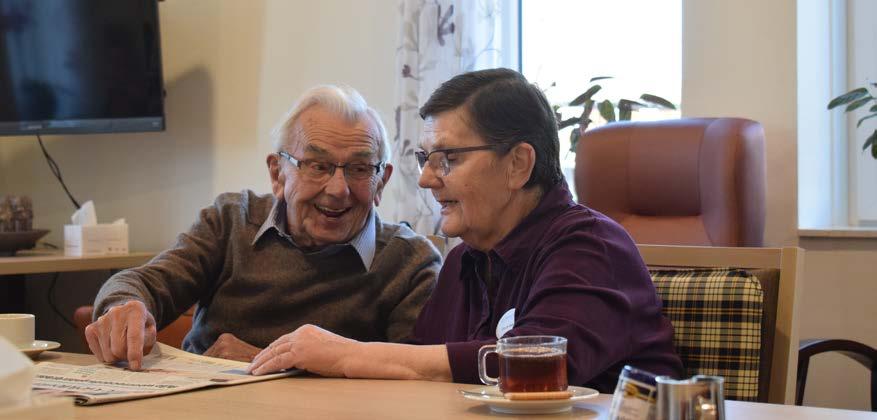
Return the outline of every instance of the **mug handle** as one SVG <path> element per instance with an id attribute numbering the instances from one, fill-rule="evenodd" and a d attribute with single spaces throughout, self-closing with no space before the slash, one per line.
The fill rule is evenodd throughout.
<path id="1" fill-rule="evenodd" d="M 480 380 L 487 385 L 498 385 L 498 378 L 489 376 L 486 371 L 486 358 L 488 354 L 492 353 L 496 353 L 496 345 L 485 345 L 480 348 L 478 354 L 478 367 Z"/>

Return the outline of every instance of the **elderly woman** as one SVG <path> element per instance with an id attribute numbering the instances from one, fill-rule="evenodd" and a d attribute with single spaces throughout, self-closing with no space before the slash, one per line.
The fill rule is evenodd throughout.
<path id="1" fill-rule="evenodd" d="M 355 342 L 310 325 L 278 339 L 255 358 L 250 370 L 257 375 L 293 366 L 329 376 L 424 379 L 478 383 L 477 349 L 502 337 L 526 335 L 554 335 L 568 338 L 568 376 L 570 385 L 588 385 L 602 392 L 611 392 L 625 363 L 659 374 L 680 376 L 683 366 L 671 347 L 672 327 L 661 313 L 661 304 L 637 248 L 625 231 L 608 217 L 574 202 L 560 171 L 557 125 L 551 108 L 541 91 L 518 73 L 505 68 L 461 74 L 440 86 L 421 109 L 428 135 L 416 155 L 422 170 L 419 186 L 430 189 L 441 206 L 442 231 L 465 242 L 451 251 L 440 273 L 436 289 L 420 315 L 414 331 L 416 345 Z"/>

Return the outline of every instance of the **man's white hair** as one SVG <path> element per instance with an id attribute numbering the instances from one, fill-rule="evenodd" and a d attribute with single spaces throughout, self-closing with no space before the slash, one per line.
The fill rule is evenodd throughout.
<path id="1" fill-rule="evenodd" d="M 281 151 L 283 146 L 292 140 L 294 127 L 297 120 L 304 111 L 313 106 L 319 106 L 334 114 L 354 123 L 362 118 L 369 118 L 374 121 L 378 131 L 378 156 L 382 162 L 388 163 L 390 159 L 390 150 L 385 127 L 379 114 L 373 108 L 369 107 L 364 98 L 354 89 L 348 86 L 320 85 L 310 89 L 304 93 L 292 107 L 280 124 L 275 127 L 271 135 L 275 151 Z"/>

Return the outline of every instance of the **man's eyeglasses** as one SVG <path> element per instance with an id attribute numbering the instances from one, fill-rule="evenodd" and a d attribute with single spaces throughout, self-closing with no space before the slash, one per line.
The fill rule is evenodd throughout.
<path id="1" fill-rule="evenodd" d="M 504 147 L 509 148 L 517 142 L 504 142 L 478 146 L 441 149 L 434 150 L 428 153 L 422 150 L 415 151 L 414 154 L 417 160 L 419 169 L 421 173 L 427 164 L 435 170 L 440 170 L 442 176 L 447 176 L 451 170 L 451 166 L 447 155 L 465 153 L 474 151 L 494 149 Z"/>
<path id="2" fill-rule="evenodd" d="M 283 150 L 276 153 L 285 158 L 297 166 L 302 176 L 310 180 L 319 182 L 326 181 L 334 175 L 337 168 L 342 168 L 345 176 L 348 180 L 362 181 L 370 179 L 381 171 L 383 167 L 383 161 L 376 164 L 356 163 L 349 163 L 341 165 L 328 162 L 313 160 L 299 160 Z"/>

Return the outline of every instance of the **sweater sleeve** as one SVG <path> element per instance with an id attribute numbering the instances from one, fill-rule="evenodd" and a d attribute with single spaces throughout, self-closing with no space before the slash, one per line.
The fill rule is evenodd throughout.
<path id="1" fill-rule="evenodd" d="M 94 319 L 103 314 L 110 308 L 131 300 L 138 300 L 144 303 L 155 318 L 159 329 L 170 323 L 194 304 L 219 274 L 224 260 L 224 251 L 229 229 L 229 215 L 223 215 L 223 207 L 241 208 L 237 206 L 230 206 L 229 202 L 241 201 L 238 194 L 223 194 L 216 199 L 214 205 L 201 210 L 199 218 L 188 231 L 179 235 L 174 246 L 162 252 L 145 265 L 122 271 L 114 275 L 101 287 L 95 300 Z"/>
<path id="2" fill-rule="evenodd" d="M 433 290 L 441 264 L 441 256 L 428 240 L 419 235 L 404 240 L 408 243 L 406 253 L 410 254 L 403 256 L 403 268 L 399 271 L 396 281 L 402 282 L 407 285 L 404 295 L 397 305 L 391 311 L 388 320 L 386 335 L 389 342 L 404 342 L 410 339 L 417 318 Z"/>

